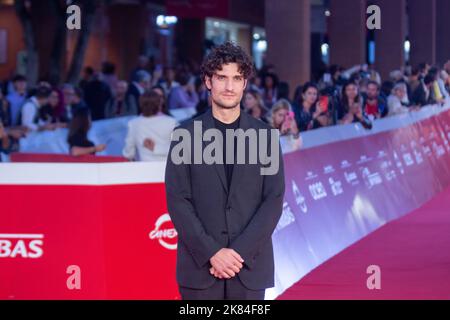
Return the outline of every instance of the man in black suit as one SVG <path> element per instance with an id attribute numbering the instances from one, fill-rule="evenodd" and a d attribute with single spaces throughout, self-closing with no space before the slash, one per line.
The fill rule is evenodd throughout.
<path id="1" fill-rule="evenodd" d="M 139 104 L 139 98 L 145 91 L 150 89 L 151 83 L 151 76 L 148 72 L 143 70 L 138 70 L 134 76 L 136 80 L 132 82 L 128 88 L 125 98 L 125 102 L 130 110 L 136 110 L 137 114 L 141 114 L 141 110 Z"/>
<path id="2" fill-rule="evenodd" d="M 212 108 L 196 118 L 187 121 L 174 130 L 165 175 L 165 179 L 168 210 L 178 234 L 177 263 L 177 279 L 182 299 L 264 299 L 265 289 L 274 286 L 274 262 L 271 236 L 281 215 L 285 187 L 282 155 L 277 130 L 241 111 L 240 104 L 248 79 L 253 74 L 253 62 L 240 47 L 228 42 L 214 49 L 202 64 L 202 78 L 211 94 Z M 250 159 L 256 155 L 260 157 L 256 162 Z M 215 161 L 208 159 L 208 150 Z M 242 132 L 249 136 L 242 139 Z M 246 159 L 240 158 L 243 153 Z"/>

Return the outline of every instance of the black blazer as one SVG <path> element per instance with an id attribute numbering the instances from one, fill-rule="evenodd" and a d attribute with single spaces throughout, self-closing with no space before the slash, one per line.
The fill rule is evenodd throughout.
<path id="1" fill-rule="evenodd" d="M 131 83 L 128 88 L 125 98 L 126 101 L 129 109 L 133 110 L 137 110 L 137 114 L 140 114 L 141 112 L 139 101 L 141 94 L 139 90 L 134 83 Z"/>
<path id="2" fill-rule="evenodd" d="M 177 280 L 180 286 L 199 289 L 204 289 L 213 285 L 217 279 L 209 273 L 210 259 L 216 252 L 225 247 L 234 249 L 244 260 L 244 266 L 237 275 L 246 287 L 254 290 L 265 289 L 274 285 L 274 262 L 271 236 L 281 215 L 285 188 L 283 158 L 279 147 L 279 171 L 274 175 L 260 175 L 260 168 L 264 167 L 258 160 L 256 164 L 234 164 L 232 180 L 228 191 L 224 164 L 174 164 L 170 155 L 176 142 L 172 140 L 165 173 L 165 181 L 168 211 L 178 234 L 177 261 Z M 194 136 L 194 121 L 202 120 L 203 133 L 210 128 L 215 128 L 211 108 L 197 118 L 189 120 L 178 127 L 186 129 Z M 269 135 L 271 127 L 264 123 L 241 111 L 239 127 L 245 130 L 251 128 L 268 130 Z M 202 142 L 204 147 L 210 142 Z M 246 151 L 249 146 L 246 140 Z M 192 160 L 194 155 L 190 154 Z"/>

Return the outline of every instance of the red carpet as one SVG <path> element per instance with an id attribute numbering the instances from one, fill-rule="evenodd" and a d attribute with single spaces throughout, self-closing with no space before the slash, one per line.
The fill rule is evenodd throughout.
<path id="1" fill-rule="evenodd" d="M 391 299 L 450 299 L 450 188 L 447 189 L 418 209 L 403 217 L 387 224 L 336 255 L 312 271 L 277 298 L 280 299 Z M 366 283 L 370 275 L 365 272 L 369 265 L 378 265 L 381 270 L 381 289 L 368 290 Z"/>

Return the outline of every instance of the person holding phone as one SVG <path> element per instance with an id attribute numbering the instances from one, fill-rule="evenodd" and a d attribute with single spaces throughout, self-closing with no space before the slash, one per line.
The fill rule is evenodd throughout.
<path id="1" fill-rule="evenodd" d="M 330 125 L 331 121 L 328 112 L 328 106 L 329 100 L 327 96 L 319 97 L 319 93 L 317 85 L 311 82 L 306 82 L 301 90 L 300 101 L 295 106 L 294 110 L 297 124 L 300 131 L 305 131 Z"/>
<path id="2" fill-rule="evenodd" d="M 272 108 L 272 112 L 271 123 L 272 127 L 280 130 L 280 135 L 287 135 L 291 134 L 298 138 L 299 131 L 295 120 L 295 116 L 292 110 L 290 103 L 286 99 L 281 99 L 276 102 Z"/>

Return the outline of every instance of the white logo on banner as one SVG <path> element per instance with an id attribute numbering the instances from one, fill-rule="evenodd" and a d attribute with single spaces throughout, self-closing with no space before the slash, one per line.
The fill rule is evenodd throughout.
<path id="1" fill-rule="evenodd" d="M 402 162 L 400 160 L 396 151 L 393 152 L 395 153 L 393 153 L 397 168 L 398 168 L 401 174 L 404 174 L 404 171 Z"/>
<path id="2" fill-rule="evenodd" d="M 419 164 L 423 162 L 423 157 L 420 151 L 417 150 L 417 143 L 415 141 L 411 141 L 410 145 L 413 150 L 414 156 L 417 163 L 418 164 Z"/>
<path id="3" fill-rule="evenodd" d="M 329 179 L 329 183 L 334 196 L 336 196 L 343 193 L 343 191 L 342 182 L 338 180 L 335 181 L 334 179 L 330 177 Z"/>
<path id="4" fill-rule="evenodd" d="M 354 171 L 350 172 L 344 172 L 344 175 L 347 182 L 348 183 L 353 186 L 358 185 L 359 183 L 359 182 L 356 172 L 352 172 Z"/>
<path id="5" fill-rule="evenodd" d="M 310 180 L 316 178 L 317 178 L 317 174 L 313 173 L 312 171 L 308 171 L 305 180 Z"/>
<path id="6" fill-rule="evenodd" d="M 300 192 L 298 187 L 295 182 L 296 181 L 292 181 L 292 189 L 295 199 L 297 205 L 298 205 L 302 212 L 306 213 L 308 209 L 306 203 L 305 198 Z"/>
<path id="7" fill-rule="evenodd" d="M 445 150 L 443 146 L 441 145 L 439 145 L 435 142 L 433 142 L 433 150 L 436 157 L 439 158 L 445 154 Z"/>
<path id="8" fill-rule="evenodd" d="M 159 244 L 165 248 L 171 250 L 175 250 L 177 247 L 177 243 L 169 243 L 165 241 L 169 239 L 173 239 L 177 237 L 177 232 L 174 227 L 164 229 L 162 226 L 166 223 L 171 221 L 169 214 L 165 213 L 158 218 L 155 224 L 155 228 L 149 233 L 149 237 L 151 240 L 158 239 Z"/>
<path id="9" fill-rule="evenodd" d="M 403 159 L 407 167 L 408 166 L 414 165 L 414 161 L 411 154 L 410 153 L 407 153 L 403 154 Z"/>
<path id="10" fill-rule="evenodd" d="M 429 146 L 423 145 L 422 148 L 423 153 L 429 157 L 433 157 L 432 156 L 431 148 Z"/>
<path id="11" fill-rule="evenodd" d="M 383 150 L 379 150 L 377 155 L 379 159 L 380 158 L 386 157 L 386 152 Z"/>
<path id="12" fill-rule="evenodd" d="M 387 181 L 390 181 L 396 178 L 396 174 L 394 170 L 392 168 L 392 162 L 388 160 L 386 160 L 381 163 L 380 168 L 385 172 L 384 174 Z"/>
<path id="13" fill-rule="evenodd" d="M 275 233 L 283 229 L 294 222 L 295 222 L 295 218 L 293 213 L 287 202 L 285 202 L 284 201 L 283 206 L 282 214 L 279 221 L 277 225 L 274 233 Z"/>
<path id="14" fill-rule="evenodd" d="M 325 166 L 323 169 L 324 174 L 334 173 L 333 172 L 335 171 L 332 165 L 327 165 L 329 166 Z"/>
<path id="15" fill-rule="evenodd" d="M 377 172 L 371 173 L 367 167 L 366 167 L 362 169 L 362 175 L 365 182 L 366 186 L 370 189 L 376 185 L 380 184 L 382 183 L 382 179 L 380 174 Z"/>
<path id="16" fill-rule="evenodd" d="M 319 182 L 309 185 L 309 189 L 312 197 L 313 197 L 314 200 L 318 200 L 327 196 L 326 190 L 321 182 Z"/>
<path id="17" fill-rule="evenodd" d="M 348 162 L 350 161 L 344 160 L 341 162 L 341 167 L 342 169 L 350 167 L 352 165 Z"/>
<path id="18" fill-rule="evenodd" d="M 19 257 L 24 258 L 40 258 L 43 254 L 43 244 L 44 234 L 0 234 L 0 258 L 15 258 Z"/>
<path id="19" fill-rule="evenodd" d="M 444 142 L 445 147 L 448 152 L 450 152 L 450 149 L 449 142 L 443 131 L 440 131 L 441 137 Z"/>
<path id="20" fill-rule="evenodd" d="M 358 159 L 357 164 L 361 164 L 366 163 L 372 160 L 371 158 L 365 155 L 361 155 L 359 161 Z"/>

